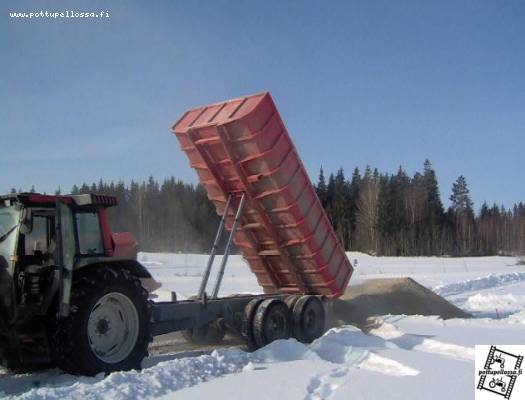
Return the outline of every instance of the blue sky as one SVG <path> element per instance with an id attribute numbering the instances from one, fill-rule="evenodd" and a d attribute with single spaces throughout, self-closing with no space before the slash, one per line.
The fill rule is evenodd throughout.
<path id="1" fill-rule="evenodd" d="M 3 1 L 0 6 L 0 128 L 3 144 L 0 160 L 0 193 L 15 187 L 51 191 L 60 186 L 65 191 L 82 181 L 145 179 L 151 174 L 160 179 L 172 175 L 193 183 L 197 179 L 168 129 L 187 108 L 265 90 L 271 91 L 313 181 L 321 165 L 329 172 L 342 166 L 349 175 L 354 167 L 368 164 L 393 173 L 402 164 L 410 174 L 421 169 L 425 158 L 430 158 L 437 172 L 443 198 L 447 205 L 452 183 L 461 173 L 466 177 L 477 209 L 483 200 L 507 204 L 525 200 L 524 156 L 525 138 L 525 2 L 515 1 L 188 1 Z M 67 19 L 10 19 L 8 11 L 109 11 L 110 18 L 93 20 Z"/>

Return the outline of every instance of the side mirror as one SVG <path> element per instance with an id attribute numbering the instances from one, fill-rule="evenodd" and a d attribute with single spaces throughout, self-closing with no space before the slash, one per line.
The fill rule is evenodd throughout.
<path id="1" fill-rule="evenodd" d="M 24 235 L 30 234 L 33 228 L 33 222 L 32 213 L 31 209 L 24 208 L 22 211 L 20 218 L 20 233 Z"/>

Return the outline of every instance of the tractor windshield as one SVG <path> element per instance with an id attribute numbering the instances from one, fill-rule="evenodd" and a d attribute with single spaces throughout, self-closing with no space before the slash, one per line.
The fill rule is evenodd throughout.
<path id="1" fill-rule="evenodd" d="M 15 255 L 15 250 L 18 226 L 19 222 L 19 211 L 12 207 L 6 207 L 4 208 L 0 208 L 0 268 L 10 266 L 12 256 Z"/>

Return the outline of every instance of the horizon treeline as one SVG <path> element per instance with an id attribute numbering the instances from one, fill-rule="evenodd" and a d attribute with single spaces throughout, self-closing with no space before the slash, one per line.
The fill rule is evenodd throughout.
<path id="1" fill-rule="evenodd" d="M 345 249 L 387 256 L 422 256 L 439 255 L 462 256 L 487 255 L 525 255 L 525 204 L 521 202 L 507 209 L 502 206 L 483 204 L 478 212 L 474 211 L 466 179 L 460 175 L 450 191 L 451 207 L 445 208 L 443 204 L 437 178 L 430 161 L 426 160 L 422 170 L 409 177 L 401 166 L 395 174 L 382 173 L 368 166 L 362 172 L 356 167 L 350 177 L 346 177 L 342 168 L 326 177 L 322 167 L 314 188 Z M 109 214 L 113 232 L 128 231 L 133 233 L 139 242 L 142 251 L 159 252 L 209 252 L 212 245 L 219 222 L 214 205 L 207 199 L 205 189 L 200 185 L 186 183 L 173 177 L 167 178 L 160 183 L 151 176 L 147 181 L 126 183 L 122 181 L 75 185 L 71 190 L 71 194 L 88 193 L 98 193 L 116 196 L 119 205 L 110 209 Z"/>
<path id="2" fill-rule="evenodd" d="M 322 167 L 316 186 L 318 196 L 329 216 L 337 234 L 346 249 L 387 256 L 422 256 L 439 255 L 466 256 L 503 254 L 508 255 L 525 254 L 525 204 L 521 202 L 508 209 L 502 206 L 483 203 L 478 213 L 474 211 L 465 177 L 459 176 L 452 186 L 450 195 L 451 207 L 445 208 L 442 202 L 436 174 L 430 161 L 426 160 L 422 170 L 409 177 L 401 166 L 395 174 L 380 173 L 368 165 L 361 175 L 359 168 L 355 168 L 350 178 L 346 178 L 342 169 L 326 178 Z"/>

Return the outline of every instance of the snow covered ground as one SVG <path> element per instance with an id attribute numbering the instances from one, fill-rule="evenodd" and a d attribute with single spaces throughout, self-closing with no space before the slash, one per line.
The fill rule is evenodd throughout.
<path id="1" fill-rule="evenodd" d="M 408 316 L 383 316 L 376 329 L 367 334 L 351 326 L 335 328 L 310 345 L 304 345 L 292 339 L 273 343 L 253 353 L 247 353 L 237 348 L 229 348 L 203 353 L 153 355 L 144 361 L 144 369 L 140 372 L 115 373 L 106 377 L 80 378 L 62 374 L 55 370 L 32 374 L 14 375 L 6 374 L 0 378 L 0 397 L 27 399 L 43 398 L 48 399 L 71 398 L 96 399 L 161 398 L 166 400 L 179 399 L 266 399 L 270 398 L 293 399 L 474 399 L 474 344 L 525 344 L 525 266 L 516 264 L 516 259 L 508 257 L 456 258 L 405 258 L 373 257 L 358 253 L 348 253 L 350 261 L 357 260 L 357 267 L 351 285 L 371 278 L 409 276 L 475 315 L 476 319 L 457 319 L 444 321 L 436 317 Z M 157 293 L 159 299 L 168 299 L 174 290 L 181 299 L 196 293 L 207 257 L 202 255 L 140 253 L 140 259 L 163 285 Z M 221 294 L 261 292 L 256 280 L 239 256 L 231 256 L 222 288 Z"/>

